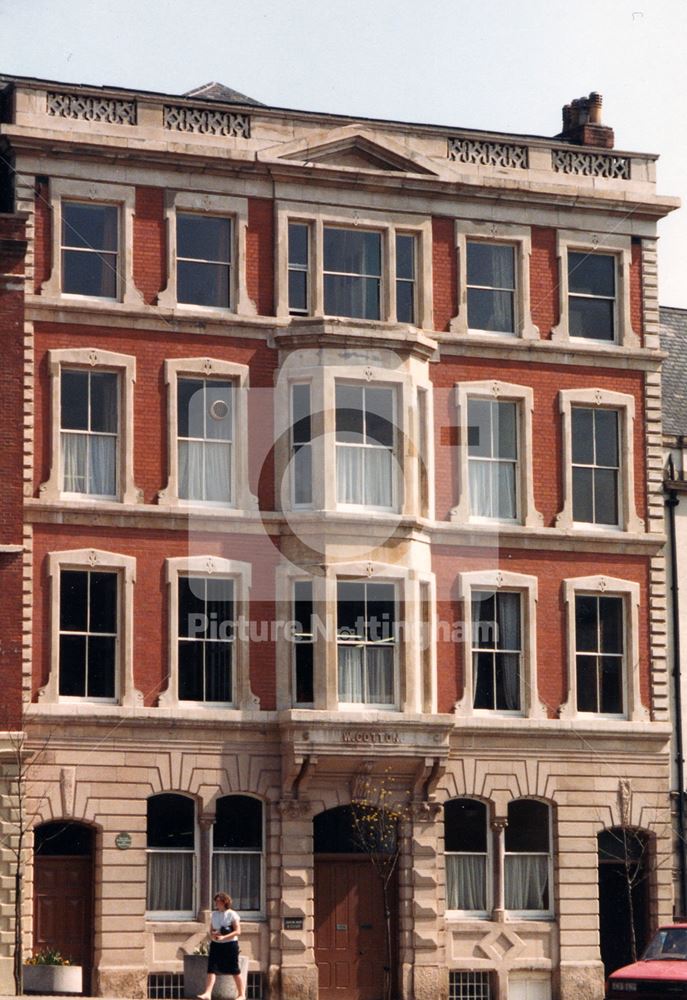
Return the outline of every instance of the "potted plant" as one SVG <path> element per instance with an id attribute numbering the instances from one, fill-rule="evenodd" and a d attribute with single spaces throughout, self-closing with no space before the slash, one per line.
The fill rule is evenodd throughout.
<path id="1" fill-rule="evenodd" d="M 23 970 L 24 992 L 38 994 L 64 994 L 69 993 L 78 994 L 82 993 L 82 967 L 72 964 L 71 959 L 64 957 L 56 948 L 46 947 L 35 953 L 25 962 Z"/>
<path id="2" fill-rule="evenodd" d="M 204 990 L 207 973 L 208 941 L 203 941 L 195 947 L 192 953 L 183 955 L 184 971 L 184 997 L 197 997 Z"/>

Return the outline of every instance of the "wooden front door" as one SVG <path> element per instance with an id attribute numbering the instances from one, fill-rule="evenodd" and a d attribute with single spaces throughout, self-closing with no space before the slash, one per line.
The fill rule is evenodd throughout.
<path id="1" fill-rule="evenodd" d="M 83 967 L 84 993 L 89 996 L 93 949 L 93 904 L 92 859 L 86 856 L 46 856 L 36 855 L 34 869 L 34 951 L 48 947 L 57 949 L 73 963 Z"/>
<path id="2" fill-rule="evenodd" d="M 324 1000 L 381 1000 L 383 994 L 385 957 L 386 953 L 382 885 L 369 859 L 358 857 L 351 859 L 334 859 L 315 858 L 315 954 L 319 979 L 319 996 Z M 392 915 L 392 929 L 395 934 L 395 921 Z"/>

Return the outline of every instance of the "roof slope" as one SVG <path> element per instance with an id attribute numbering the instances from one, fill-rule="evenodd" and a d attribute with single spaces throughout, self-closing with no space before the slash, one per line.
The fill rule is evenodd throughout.
<path id="1" fill-rule="evenodd" d="M 212 81 L 186 92 L 183 96 L 190 97 L 195 97 L 208 100 L 213 100 L 224 103 L 233 103 L 246 104 L 265 107 L 262 103 L 220 83 Z"/>
<path id="2" fill-rule="evenodd" d="M 666 435 L 687 435 L 687 309 L 660 307 L 660 332 L 661 348 L 669 354 L 662 367 L 663 430 Z"/>

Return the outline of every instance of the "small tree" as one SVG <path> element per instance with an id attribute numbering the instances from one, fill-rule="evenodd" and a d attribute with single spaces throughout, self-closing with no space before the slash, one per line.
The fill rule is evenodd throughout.
<path id="1" fill-rule="evenodd" d="M 408 801 L 396 802 L 389 786 L 388 771 L 378 780 L 368 777 L 360 781 L 352 800 L 353 838 L 362 852 L 366 854 L 381 882 L 383 898 L 385 942 L 384 987 L 383 1000 L 392 1000 L 393 934 L 391 923 L 391 885 L 400 857 L 400 844 L 398 834 L 399 822 L 408 817 Z"/>

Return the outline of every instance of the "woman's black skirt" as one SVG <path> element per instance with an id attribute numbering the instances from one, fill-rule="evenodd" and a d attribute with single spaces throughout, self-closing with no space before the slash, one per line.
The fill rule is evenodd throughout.
<path id="1" fill-rule="evenodd" d="M 233 940 L 228 942 L 220 942 L 212 941 L 210 945 L 208 959 L 208 973 L 237 975 L 240 973 L 239 960 L 239 945 L 237 940 Z"/>

